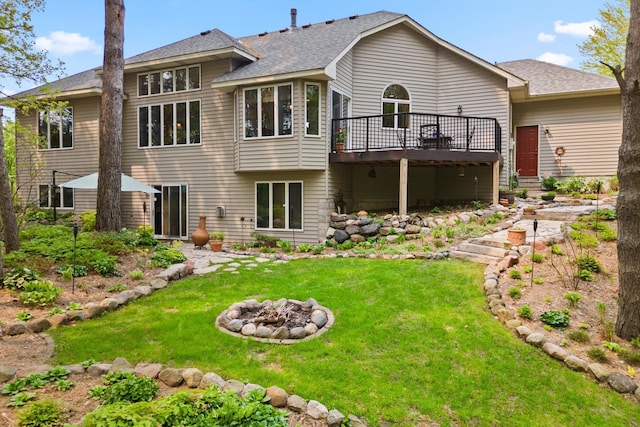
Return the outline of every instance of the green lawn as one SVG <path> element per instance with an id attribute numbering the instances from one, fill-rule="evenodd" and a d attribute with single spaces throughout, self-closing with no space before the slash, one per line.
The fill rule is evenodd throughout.
<path id="1" fill-rule="evenodd" d="M 398 425 L 430 425 L 429 420 L 445 425 L 503 426 L 623 426 L 640 424 L 640 416 L 635 403 L 575 372 L 521 341 L 500 324 L 487 309 L 481 289 L 483 266 L 457 261 L 387 261 L 348 258 L 298 261 L 280 265 L 268 264 L 240 274 L 220 273 L 184 280 L 99 319 L 52 331 L 57 347 L 56 362 L 68 364 L 91 358 L 110 361 L 121 355 L 133 363 L 152 361 L 178 367 L 192 367 L 264 386 L 277 385 L 292 393 L 365 418 L 374 426 L 386 421 Z M 304 300 L 312 296 L 336 315 L 334 327 L 317 339 L 289 346 L 258 343 L 225 335 L 214 326 L 216 316 L 234 302 L 250 298 L 275 299 L 283 297 Z"/>

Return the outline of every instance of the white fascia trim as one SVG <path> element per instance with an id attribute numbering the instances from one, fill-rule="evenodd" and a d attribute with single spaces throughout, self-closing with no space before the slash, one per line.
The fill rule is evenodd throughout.
<path id="1" fill-rule="evenodd" d="M 205 59 L 212 56 L 233 56 L 229 54 L 234 54 L 245 58 L 252 61 L 256 61 L 258 58 L 234 47 L 230 48 L 200 52 L 184 55 L 168 57 L 148 61 L 125 64 L 124 69 L 125 71 L 129 71 L 144 68 L 155 68 L 164 64 L 180 62 L 192 62 L 195 60 Z"/>
<path id="2" fill-rule="evenodd" d="M 211 88 L 218 89 L 238 86 L 255 85 L 280 81 L 307 78 L 312 78 L 328 80 L 332 77 L 326 74 L 326 69 L 314 69 L 281 74 L 271 75 L 256 77 L 218 82 L 214 82 L 211 84 Z"/>

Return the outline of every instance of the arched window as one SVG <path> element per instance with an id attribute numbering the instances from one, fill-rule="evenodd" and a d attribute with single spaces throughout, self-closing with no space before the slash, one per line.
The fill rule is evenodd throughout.
<path id="1" fill-rule="evenodd" d="M 387 87 L 383 93 L 382 102 L 383 126 L 385 128 L 405 128 L 409 127 L 410 97 L 408 92 L 402 85 L 392 84 Z"/>

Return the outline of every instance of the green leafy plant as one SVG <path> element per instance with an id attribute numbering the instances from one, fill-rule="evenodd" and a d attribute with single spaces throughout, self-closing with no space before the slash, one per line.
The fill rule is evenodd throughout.
<path id="1" fill-rule="evenodd" d="M 514 299 L 520 299 L 522 296 L 522 290 L 519 288 L 517 287 L 513 287 L 509 289 L 509 295 Z"/>
<path id="2" fill-rule="evenodd" d="M 635 337 L 630 340 L 631 345 L 636 348 L 640 347 L 640 339 L 639 337 Z"/>
<path id="3" fill-rule="evenodd" d="M 546 324 L 554 328 L 558 329 L 562 329 L 566 328 L 569 324 L 569 319 L 570 321 L 569 315 L 557 311 L 552 310 L 543 312 L 540 316 L 541 321 Z"/>
<path id="4" fill-rule="evenodd" d="M 107 255 L 106 255 L 94 260 L 92 265 L 95 271 L 100 275 L 104 277 L 115 277 L 122 276 L 122 272 L 117 268 L 117 259 L 113 256 Z"/>
<path id="5" fill-rule="evenodd" d="M 106 291 L 110 293 L 114 293 L 123 291 L 127 289 L 127 287 L 125 284 L 119 283 L 117 284 L 111 285 L 106 288 Z"/>
<path id="6" fill-rule="evenodd" d="M 602 344 L 604 347 L 616 353 L 620 353 L 623 352 L 623 348 L 617 343 L 609 341 L 603 341 Z"/>
<path id="7" fill-rule="evenodd" d="M 530 266 L 524 266 L 523 269 L 524 273 L 528 273 L 527 274 L 532 272 L 532 267 Z"/>
<path id="8" fill-rule="evenodd" d="M 87 266 L 75 264 L 75 272 L 73 264 L 68 264 L 59 267 L 55 270 L 57 274 L 66 275 L 64 274 L 69 274 L 75 277 L 83 277 L 88 275 L 88 270 Z"/>
<path id="9" fill-rule="evenodd" d="M 627 364 L 634 366 L 639 366 L 640 364 L 640 352 L 634 351 L 623 351 L 620 356 Z"/>
<path id="10" fill-rule="evenodd" d="M 120 371 L 116 373 L 109 373 L 104 376 L 103 382 L 104 386 L 99 386 L 93 387 L 90 391 L 92 397 L 102 399 L 104 404 L 111 404 L 117 402 L 149 402 L 157 395 L 159 388 L 157 384 L 153 379 L 146 377 L 136 377 L 133 373 Z"/>
<path id="11" fill-rule="evenodd" d="M 160 267 L 164 268 L 168 267 L 173 264 L 183 263 L 187 258 L 180 250 L 175 248 L 170 248 L 162 245 L 157 247 L 155 252 L 151 258 L 151 265 L 154 267 Z"/>
<path id="12" fill-rule="evenodd" d="M 535 253 L 531 255 L 531 258 L 532 262 L 538 263 L 542 263 L 544 260 L 544 255 L 540 253 Z"/>
<path id="13" fill-rule="evenodd" d="M 67 308 L 71 311 L 75 311 L 82 310 L 83 306 L 80 303 L 72 301 L 73 302 L 70 302 Z"/>
<path id="14" fill-rule="evenodd" d="M 138 269 L 130 271 L 128 275 L 130 279 L 135 280 L 140 280 L 144 278 L 144 272 L 141 270 Z"/>
<path id="15" fill-rule="evenodd" d="M 533 319 L 533 314 L 529 304 L 524 304 L 524 305 L 518 308 L 517 311 L 519 316 L 526 319 Z"/>
<path id="16" fill-rule="evenodd" d="M 544 279 L 543 279 L 540 277 L 536 277 L 534 278 L 533 279 L 533 283 L 538 285 L 542 285 L 544 283 Z"/>
<path id="17" fill-rule="evenodd" d="M 39 279 L 39 274 L 36 272 L 26 267 L 18 267 L 10 270 L 3 275 L 3 279 L 1 283 L 0 282 L 0 287 L 5 287 L 12 290 L 20 290 L 24 289 L 25 284 Z"/>
<path id="18" fill-rule="evenodd" d="M 597 247 L 598 243 L 596 237 L 593 236 L 587 233 L 582 232 L 574 230 L 569 233 L 571 238 L 575 241 L 578 246 L 585 248 L 593 247 Z"/>
<path id="19" fill-rule="evenodd" d="M 521 272 L 518 270 L 513 269 L 509 271 L 509 277 L 512 279 L 521 279 L 522 277 Z"/>
<path id="20" fill-rule="evenodd" d="M 54 388 L 61 391 L 66 391 L 71 389 L 75 385 L 74 382 L 73 382 L 69 380 L 65 380 L 61 379 L 62 380 L 57 380 L 54 384 Z"/>
<path id="21" fill-rule="evenodd" d="M 579 302 L 582 298 L 582 296 L 576 292 L 570 292 L 563 294 L 564 298 L 568 301 L 570 306 L 573 307 L 578 307 L 579 303 Z"/>
<path id="22" fill-rule="evenodd" d="M 36 397 L 35 393 L 23 391 L 13 395 L 10 400 L 7 406 L 12 407 L 21 407 L 25 405 Z"/>
<path id="23" fill-rule="evenodd" d="M 61 314 L 65 313 L 65 311 L 59 307 L 55 307 L 47 313 L 47 317 L 49 317 L 53 316 L 57 314 Z"/>
<path id="24" fill-rule="evenodd" d="M 591 272 L 596 272 L 596 273 L 601 271 L 601 266 L 599 261 L 594 257 L 588 254 L 578 256 L 575 260 L 577 267 L 582 270 L 587 270 Z"/>
<path id="25" fill-rule="evenodd" d="M 471 202 L 472 206 L 475 210 L 479 210 L 483 208 L 483 203 L 480 201 L 475 200 Z"/>
<path id="26" fill-rule="evenodd" d="M 291 242 L 284 240 L 280 240 L 276 243 L 278 248 L 287 253 L 291 252 L 292 248 Z"/>
<path id="27" fill-rule="evenodd" d="M 595 347 L 594 347 L 586 351 L 587 356 L 593 360 L 598 362 L 601 363 L 608 363 L 609 359 L 603 349 Z"/>
<path id="28" fill-rule="evenodd" d="M 595 279 L 592 273 L 588 270 L 583 269 L 579 271 L 578 276 L 580 280 L 590 282 L 595 280 Z"/>
<path id="29" fill-rule="evenodd" d="M 612 221 L 616 219 L 617 217 L 616 211 L 613 209 L 603 209 L 596 212 L 598 213 L 593 215 L 596 215 L 600 219 L 607 221 Z"/>
<path id="30" fill-rule="evenodd" d="M 54 382 L 54 381 L 67 379 L 70 374 L 70 372 L 66 367 L 62 366 L 57 366 L 53 368 L 48 370 L 43 374 L 42 374 L 45 379 L 50 382 Z"/>
<path id="31" fill-rule="evenodd" d="M 555 244 L 554 243 L 551 247 L 551 252 L 553 255 L 557 255 L 560 256 L 564 255 L 564 251 L 561 249 L 559 245 Z"/>
<path id="32" fill-rule="evenodd" d="M 98 363 L 98 361 L 92 358 L 91 358 L 81 362 L 80 365 L 85 369 L 94 364 Z"/>
<path id="33" fill-rule="evenodd" d="M 558 181 L 556 177 L 554 176 L 547 176 L 549 177 L 544 177 L 541 182 L 542 184 L 543 189 L 547 191 L 555 191 L 557 188 Z"/>
<path id="34" fill-rule="evenodd" d="M 25 322 L 33 318 L 33 315 L 30 313 L 26 311 L 21 311 L 16 315 L 17 320 Z"/>
<path id="35" fill-rule="evenodd" d="M 324 253 L 325 249 L 325 247 L 321 245 L 314 245 L 312 249 L 312 254 L 316 255 L 320 255 Z"/>
<path id="36" fill-rule="evenodd" d="M 61 426 L 64 418 L 64 412 L 61 407 L 60 403 L 49 399 L 37 401 L 30 404 L 18 413 L 18 426 L 23 427 L 49 427 Z"/>
<path id="37" fill-rule="evenodd" d="M 19 298 L 22 304 L 26 306 L 32 306 L 45 307 L 55 302 L 61 293 L 61 289 L 54 286 L 52 282 L 48 281 L 34 280 L 36 281 L 27 282 L 24 286 L 23 291 L 19 293 Z"/>
<path id="38" fill-rule="evenodd" d="M 528 190 L 527 188 L 523 188 L 519 190 L 518 190 L 515 195 L 519 198 L 526 199 L 528 195 Z"/>
<path id="39" fill-rule="evenodd" d="M 8 383 L 4 384 L 2 388 L 2 395 L 14 395 L 27 390 L 27 382 L 26 378 L 20 378 Z"/>
<path id="40" fill-rule="evenodd" d="M 579 331 L 570 331 L 567 335 L 570 340 L 581 343 L 588 343 L 591 339 L 590 335 L 586 332 L 582 330 L 577 330 Z"/>
<path id="41" fill-rule="evenodd" d="M 307 253 L 311 251 L 312 249 L 312 245 L 304 243 L 297 246 L 296 251 L 302 253 Z"/>
<path id="42" fill-rule="evenodd" d="M 26 377 L 27 385 L 32 389 L 36 389 L 44 387 L 48 382 L 47 380 L 42 374 L 34 373 L 35 374 L 31 374 Z"/>

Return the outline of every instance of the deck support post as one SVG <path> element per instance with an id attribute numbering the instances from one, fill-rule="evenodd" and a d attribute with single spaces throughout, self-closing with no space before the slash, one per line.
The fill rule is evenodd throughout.
<path id="1" fill-rule="evenodd" d="M 492 204 L 497 205 L 499 201 L 499 186 L 500 174 L 499 161 L 493 162 L 492 187 Z"/>
<path id="2" fill-rule="evenodd" d="M 400 161 L 399 191 L 399 215 L 407 215 L 408 205 L 408 159 L 403 157 Z"/>

